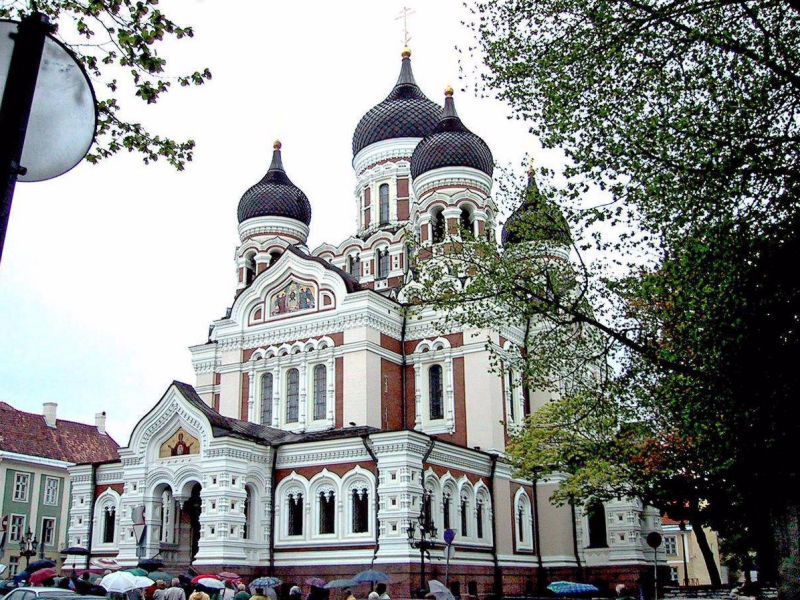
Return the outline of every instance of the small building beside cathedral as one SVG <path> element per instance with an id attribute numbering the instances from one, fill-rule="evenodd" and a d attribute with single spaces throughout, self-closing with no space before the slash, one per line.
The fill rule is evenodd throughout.
<path id="1" fill-rule="evenodd" d="M 475 236 L 494 236 L 498 214 L 492 195 L 493 156 L 486 143 L 462 123 L 449 88 L 442 106 L 428 98 L 416 84 L 406 48 L 397 81 L 387 97 L 364 115 L 352 136 L 358 225 L 343 241 L 307 248 L 313 202 L 288 176 L 280 143 L 276 141 L 267 173 L 240 197 L 235 299 L 225 317 L 212 322 L 207 343 L 190 348 L 196 379 L 194 386 L 175 381 L 135 427 L 117 463 L 73 466 L 69 543 L 91 540 L 91 554 L 134 566 L 141 558 L 161 558 L 166 570 L 233 571 L 250 576 L 270 574 L 300 586 L 309 577 L 344 578 L 369 567 L 390 573 L 392 597 L 414 597 L 421 582 L 421 551 L 409 539 L 419 540 L 421 525 L 435 545 L 424 559 L 425 578 L 445 581 L 445 531 L 453 531 L 455 549 L 447 569 L 451 588 L 459 595 L 525 594 L 558 579 L 589 581 L 604 589 L 637 582 L 649 568 L 645 534 L 661 527 L 658 513 L 635 500 L 611 502 L 586 515 L 580 509 L 553 505 L 549 499 L 561 480 L 558 473 L 535 481 L 518 478 L 504 455 L 508 435 L 536 406 L 535 396 L 493 371 L 486 336 L 499 353 L 520 342 L 525 331 L 511 324 L 499 331 L 439 330 L 437 312 L 421 307 L 407 311 L 415 283 L 414 260 L 434 259 L 449 240 L 465 230 Z M 507 244 L 528 242 L 510 225 L 500 239 Z M 567 260 L 570 248 L 558 237 L 550 241 Z M 537 211 L 536 203 L 524 203 L 519 211 Z"/>

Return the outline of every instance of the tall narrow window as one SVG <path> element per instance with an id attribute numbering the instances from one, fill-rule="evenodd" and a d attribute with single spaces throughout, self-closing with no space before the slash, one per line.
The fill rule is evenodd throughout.
<path id="1" fill-rule="evenodd" d="M 606 524 L 606 519 L 605 510 L 603 504 L 598 501 L 587 506 L 589 536 L 589 548 L 600 548 L 608 546 Z"/>
<path id="2" fill-rule="evenodd" d="M 525 515 L 525 511 L 522 503 L 519 503 L 517 511 L 518 515 L 518 538 L 520 543 L 524 542 L 525 535 L 524 534 L 525 526 L 524 528 Z"/>
<path id="3" fill-rule="evenodd" d="M 431 226 L 432 232 L 432 239 L 433 243 L 439 243 L 444 241 L 445 233 L 445 220 L 441 211 L 432 212 Z"/>
<path id="4" fill-rule="evenodd" d="M 429 411 L 431 421 L 444 418 L 443 409 L 442 376 L 442 367 L 439 365 L 432 365 L 429 370 Z"/>
<path id="5" fill-rule="evenodd" d="M 468 236 L 472 236 L 473 230 L 471 215 L 467 208 L 462 208 L 460 215 L 460 227 L 462 231 L 462 234 L 466 234 Z"/>
<path id="6" fill-rule="evenodd" d="M 254 254 L 245 257 L 245 282 L 248 286 L 252 282 L 255 277 L 256 271 L 256 266 L 254 258 Z"/>
<path id="7" fill-rule="evenodd" d="M 422 503 L 423 501 L 423 511 L 425 526 L 429 529 L 433 524 L 432 496 L 433 496 L 431 491 L 427 490 L 423 493 Z"/>
<path id="8" fill-rule="evenodd" d="M 479 499 L 476 503 L 476 534 L 479 539 L 483 539 L 483 508 L 484 510 L 483 502 Z"/>
<path id="9" fill-rule="evenodd" d="M 445 529 L 451 529 L 451 521 L 450 517 L 451 509 L 451 499 L 450 494 L 446 493 L 443 496 L 443 524 Z"/>
<path id="10" fill-rule="evenodd" d="M 287 372 L 286 415 L 286 423 L 293 423 L 299 421 L 299 374 L 298 370 L 293 368 Z"/>
<path id="11" fill-rule="evenodd" d="M 244 516 L 245 519 L 243 527 L 243 533 L 242 537 L 245 539 L 249 539 L 250 535 L 250 521 L 249 523 L 250 516 L 251 494 L 250 488 L 246 486 L 246 495 L 243 508 Z"/>
<path id="12" fill-rule="evenodd" d="M 389 272 L 389 252 L 388 248 L 378 251 L 378 271 L 377 275 L 378 279 L 383 279 L 387 277 Z"/>
<path id="13" fill-rule="evenodd" d="M 319 493 L 319 534 L 331 534 L 335 533 L 335 493 L 332 491 Z"/>
<path id="14" fill-rule="evenodd" d="M 369 513 L 368 500 L 368 488 L 352 489 L 352 523 L 353 533 L 364 533 L 368 532 L 369 526 L 368 517 Z"/>
<path id="15" fill-rule="evenodd" d="M 462 495 L 461 500 L 460 508 L 461 518 L 461 537 L 468 537 L 468 505 L 466 497 Z"/>
<path id="16" fill-rule="evenodd" d="M 514 383 L 513 372 L 509 369 L 507 376 L 507 384 L 508 388 L 507 392 L 509 400 L 509 412 L 508 417 L 510 422 L 514 422 L 516 420 L 515 415 Z"/>
<path id="17" fill-rule="evenodd" d="M 389 223 L 389 184 L 382 184 L 379 188 L 379 217 L 380 225 L 384 225 Z"/>
<path id="18" fill-rule="evenodd" d="M 302 493 L 289 494 L 288 499 L 288 535 L 293 536 L 298 536 L 303 534 L 303 498 Z"/>
<path id="19" fill-rule="evenodd" d="M 260 396 L 261 408 L 260 423 L 263 425 L 272 426 L 272 420 L 273 386 L 273 377 L 272 373 L 267 373 L 261 376 L 261 391 Z"/>
<path id="20" fill-rule="evenodd" d="M 55 542 L 55 518 L 42 518 L 42 543 L 46 546 L 53 545 Z"/>
<path id="21" fill-rule="evenodd" d="M 104 511 L 103 516 L 103 543 L 113 543 L 115 534 L 115 524 L 116 510 L 114 506 L 107 506 Z"/>
<path id="22" fill-rule="evenodd" d="M 316 365 L 313 372 L 314 382 L 313 390 L 314 396 L 314 403 L 313 418 L 316 420 L 321 420 L 326 418 L 327 406 L 326 398 L 327 376 L 327 371 L 325 365 Z"/>

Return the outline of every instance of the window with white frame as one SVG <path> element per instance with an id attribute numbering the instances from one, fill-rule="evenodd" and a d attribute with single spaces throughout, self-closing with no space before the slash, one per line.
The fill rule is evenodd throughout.
<path id="1" fill-rule="evenodd" d="M 490 537 L 486 525 L 489 521 L 490 502 L 489 497 L 485 490 L 481 489 L 476 496 L 475 509 L 476 537 L 480 540 L 484 540 Z"/>
<path id="2" fill-rule="evenodd" d="M 116 506 L 110 504 L 105 506 L 102 514 L 103 522 L 103 526 L 102 543 L 107 544 L 112 544 L 115 540 L 116 512 Z"/>
<path id="3" fill-rule="evenodd" d="M 673 556 L 677 555 L 677 537 L 673 535 L 667 535 L 663 537 L 664 544 L 664 548 L 666 555 Z"/>
<path id="4" fill-rule="evenodd" d="M 297 368 L 292 368 L 287 371 L 286 380 L 286 416 L 285 418 L 287 423 L 294 423 L 299 421 L 299 372 Z"/>
<path id="5" fill-rule="evenodd" d="M 352 525 L 352 533 L 367 533 L 369 530 L 369 488 L 367 482 L 360 482 L 351 487 L 351 503 Z"/>
<path id="6" fill-rule="evenodd" d="M 261 376 L 260 403 L 260 423 L 263 425 L 272 426 L 273 385 L 273 373 L 266 373 Z"/>
<path id="7" fill-rule="evenodd" d="M 388 277 L 390 268 L 390 256 L 388 246 L 377 250 L 376 254 L 377 270 L 377 279 L 384 279 Z"/>
<path id="8" fill-rule="evenodd" d="M 381 184 L 379 187 L 379 224 L 384 225 L 389 223 L 389 184 Z"/>
<path id="9" fill-rule="evenodd" d="M 46 517 L 42 519 L 42 539 L 43 543 L 47 546 L 52 546 L 55 542 L 55 518 Z"/>
<path id="10" fill-rule="evenodd" d="M 456 494 L 449 489 L 445 489 L 442 498 L 442 503 L 443 525 L 444 529 L 453 529 L 452 512 L 453 498 Z"/>
<path id="11" fill-rule="evenodd" d="M 435 364 L 428 369 L 429 409 L 429 416 L 430 420 L 439 420 L 444 418 L 443 387 L 443 371 L 441 365 Z"/>
<path id="12" fill-rule="evenodd" d="M 325 365 L 319 364 L 313 368 L 313 420 L 322 420 L 326 418 L 327 414 L 327 369 Z"/>
<path id="13" fill-rule="evenodd" d="M 10 556 L 8 560 L 9 560 L 9 568 L 8 577 L 12 577 L 18 574 L 19 570 L 19 556 Z"/>
<path id="14" fill-rule="evenodd" d="M 60 482 L 58 478 L 50 477 L 46 477 L 45 482 L 44 497 L 43 502 L 47 505 L 57 505 L 58 501 Z"/>
<path id="15" fill-rule="evenodd" d="M 16 502 L 28 502 L 29 498 L 31 474 L 29 473 L 15 473 L 14 482 L 14 487 L 13 500 Z"/>
<path id="16" fill-rule="evenodd" d="M 521 549 L 533 549 L 532 524 L 532 515 L 530 498 L 525 491 L 521 490 L 516 494 L 515 509 L 515 534 L 517 547 Z"/>
<path id="17" fill-rule="evenodd" d="M 9 527 L 9 542 L 19 542 L 24 534 L 26 519 L 25 515 L 11 515 Z"/>
<path id="18" fill-rule="evenodd" d="M 318 533 L 322 535 L 335 534 L 336 508 L 336 496 L 335 491 L 331 488 L 320 489 L 317 495 L 318 497 Z"/>
<path id="19" fill-rule="evenodd" d="M 298 489 L 293 489 L 287 495 L 286 501 L 287 515 L 287 536 L 303 536 L 303 518 L 304 512 L 303 493 Z"/>
<path id="20" fill-rule="evenodd" d="M 465 538 L 469 537 L 470 532 L 469 527 L 469 502 L 467 494 L 462 493 L 460 497 L 460 533 L 461 537 Z"/>

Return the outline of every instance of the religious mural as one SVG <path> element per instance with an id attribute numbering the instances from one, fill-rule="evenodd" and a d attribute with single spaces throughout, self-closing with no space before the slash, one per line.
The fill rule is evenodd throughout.
<path id="1" fill-rule="evenodd" d="M 198 454 L 200 449 L 200 445 L 198 439 L 186 432 L 180 427 L 168 440 L 161 445 L 159 452 L 159 458 L 179 456 L 185 455 Z"/>
<path id="2" fill-rule="evenodd" d="M 315 308 L 316 289 L 313 285 L 309 284 L 292 281 L 272 295 L 270 302 L 270 315 L 272 316 L 291 313 Z"/>

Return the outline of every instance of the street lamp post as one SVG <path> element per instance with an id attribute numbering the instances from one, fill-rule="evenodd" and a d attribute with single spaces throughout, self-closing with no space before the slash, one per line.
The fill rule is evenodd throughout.
<path id="1" fill-rule="evenodd" d="M 420 580 L 419 597 L 423 598 L 426 592 L 425 555 L 430 561 L 430 549 L 435 547 L 435 539 L 437 532 L 430 509 L 431 493 L 428 491 L 424 491 L 422 497 L 422 503 L 416 525 L 413 520 L 410 521 L 407 530 L 408 537 L 410 546 L 420 550 Z M 420 536 L 417 538 L 417 532 Z"/>
<path id="2" fill-rule="evenodd" d="M 26 571 L 30 561 L 30 557 L 36 555 L 39 542 L 29 528 L 20 541 L 20 556 L 24 556 L 26 560 Z"/>

